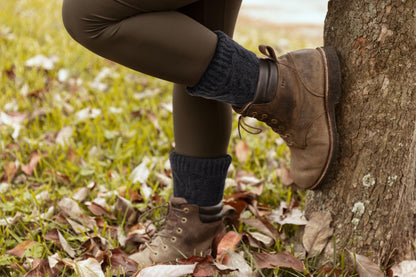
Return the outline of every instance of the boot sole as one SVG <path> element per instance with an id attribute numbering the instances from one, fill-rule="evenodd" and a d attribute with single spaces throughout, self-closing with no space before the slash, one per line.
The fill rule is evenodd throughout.
<path id="1" fill-rule="evenodd" d="M 308 189 L 314 189 L 326 181 L 328 174 L 333 166 L 337 157 L 338 152 L 339 136 L 336 125 L 335 114 L 335 105 L 340 102 L 341 94 L 341 70 L 338 56 L 334 47 L 328 46 L 330 47 L 325 47 L 317 48 L 321 54 L 325 67 L 326 84 L 325 97 L 325 104 L 327 121 L 329 126 L 329 134 L 330 146 L 328 158 L 320 177 L 317 180 L 314 185 Z"/>

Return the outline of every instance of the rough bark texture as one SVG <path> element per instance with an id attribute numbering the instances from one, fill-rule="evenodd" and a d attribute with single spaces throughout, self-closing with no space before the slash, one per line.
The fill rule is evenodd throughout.
<path id="1" fill-rule="evenodd" d="M 341 58 L 343 75 L 343 97 L 337 111 L 337 119 L 340 138 L 340 150 L 338 160 L 327 182 L 319 189 L 308 194 L 306 206 L 306 213 L 323 210 L 330 211 L 334 219 L 333 223 L 337 240 L 337 249 L 342 248 L 364 255 L 371 253 L 372 259 L 382 265 L 407 259 L 415 259 L 414 245 L 416 237 L 416 80 L 416 0 L 333 0 L 329 2 L 324 35 L 325 44 L 335 46 Z"/>

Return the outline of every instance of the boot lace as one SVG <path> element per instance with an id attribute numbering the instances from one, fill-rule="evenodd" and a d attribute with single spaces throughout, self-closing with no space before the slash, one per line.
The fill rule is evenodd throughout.
<path id="1" fill-rule="evenodd" d="M 238 119 L 238 132 L 240 139 L 242 138 L 241 133 L 241 129 L 242 129 L 248 133 L 253 135 L 257 135 L 261 133 L 262 131 L 262 129 L 261 128 L 249 125 L 248 123 L 244 121 L 245 116 L 240 115 Z M 255 131 L 250 131 L 253 130 Z"/>

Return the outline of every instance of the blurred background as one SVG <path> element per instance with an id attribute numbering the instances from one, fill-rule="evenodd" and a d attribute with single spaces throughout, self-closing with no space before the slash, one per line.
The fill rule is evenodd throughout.
<path id="1" fill-rule="evenodd" d="M 268 21 L 268 22 L 276 24 L 305 25 L 323 25 L 324 20 L 327 9 L 328 0 L 292 0 L 288 1 L 278 0 L 243 0 L 243 5 L 241 11 L 241 15 L 255 19 Z"/>

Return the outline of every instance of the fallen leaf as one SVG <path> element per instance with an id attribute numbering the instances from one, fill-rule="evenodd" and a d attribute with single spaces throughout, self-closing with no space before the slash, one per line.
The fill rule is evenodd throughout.
<path id="1" fill-rule="evenodd" d="M 192 265 L 157 265 L 144 268 L 141 270 L 135 275 L 132 277 L 153 277 L 157 276 L 172 277 L 180 277 L 184 275 L 188 275 L 193 273 L 197 264 L 196 263 Z"/>
<path id="2" fill-rule="evenodd" d="M 47 70 L 51 70 L 53 69 L 56 62 L 60 60 L 59 59 L 57 56 L 53 56 L 47 57 L 41 54 L 40 54 L 31 58 L 25 62 L 25 65 L 29 67 L 33 67 L 42 68 Z"/>
<path id="3" fill-rule="evenodd" d="M 147 89 L 143 91 L 139 92 L 136 92 L 133 96 L 134 99 L 139 100 L 156 96 L 161 92 L 160 88 L 156 88 L 154 89 Z"/>
<path id="4" fill-rule="evenodd" d="M 247 143 L 245 141 L 241 140 L 236 144 L 235 149 L 236 156 L 239 162 L 244 164 L 247 161 L 250 154 L 251 150 Z"/>
<path id="5" fill-rule="evenodd" d="M 332 219 L 332 215 L 328 212 L 314 212 L 311 216 L 309 221 L 305 227 L 305 229 L 302 241 L 306 251 L 308 252 L 309 257 L 314 257 L 320 254 L 327 244 L 329 239 L 333 235 L 333 230 L 330 226 Z"/>
<path id="6" fill-rule="evenodd" d="M 30 157 L 30 160 L 28 164 L 22 166 L 21 170 L 26 174 L 30 176 L 31 176 L 38 163 L 42 157 L 43 156 L 36 151 L 32 152 L 32 153 Z"/>
<path id="7" fill-rule="evenodd" d="M 235 272 L 231 272 L 229 276 L 232 277 L 249 277 L 253 276 L 253 272 L 251 268 L 247 263 L 243 256 L 233 251 L 229 251 L 228 254 L 228 260 L 226 264 L 226 266 L 233 270 Z"/>
<path id="8" fill-rule="evenodd" d="M 146 182 L 150 174 L 150 171 L 147 165 L 149 161 L 145 158 L 136 168 L 134 168 L 129 177 L 129 181 L 130 180 L 134 183 L 138 182 L 142 184 Z"/>
<path id="9" fill-rule="evenodd" d="M 0 226 L 10 226 L 14 224 L 20 220 L 23 216 L 24 215 L 20 212 L 17 212 L 14 217 L 7 217 L 0 219 Z"/>
<path id="10" fill-rule="evenodd" d="M 56 228 L 44 235 L 44 237 L 45 239 L 53 241 L 56 245 L 64 250 L 70 257 L 74 258 L 75 256 L 75 252 L 60 232 Z"/>
<path id="11" fill-rule="evenodd" d="M 75 119 L 78 121 L 83 121 L 88 119 L 92 119 L 98 117 L 102 113 L 100 109 L 90 108 L 86 108 L 79 111 L 75 114 Z"/>
<path id="12" fill-rule="evenodd" d="M 324 268 L 319 269 L 317 273 L 317 276 L 334 277 L 336 277 L 341 276 L 342 272 L 340 269 L 337 269 L 329 267 L 322 267 Z"/>
<path id="13" fill-rule="evenodd" d="M 294 182 L 290 175 L 290 169 L 283 167 L 285 168 L 279 168 L 276 170 L 277 174 L 277 175 L 280 179 L 283 185 L 288 186 L 292 185 Z"/>
<path id="14" fill-rule="evenodd" d="M 91 203 L 91 204 L 87 206 L 90 211 L 95 215 L 99 216 L 103 216 L 104 215 L 113 220 L 116 220 L 116 218 L 111 212 L 107 210 L 102 206 L 94 202 Z"/>
<path id="15" fill-rule="evenodd" d="M 301 211 L 300 208 L 296 208 L 288 209 L 288 207 L 287 203 L 283 201 L 280 205 L 279 209 L 277 210 L 272 211 L 268 218 L 271 222 L 274 222 L 278 223 L 282 225 L 289 224 L 297 225 L 302 226 L 300 225 L 305 225 L 309 222 L 308 221 L 305 217 L 304 212 Z"/>
<path id="16" fill-rule="evenodd" d="M 64 263 L 74 269 L 78 277 L 105 277 L 100 264 L 96 259 L 92 258 L 88 258 L 88 259 L 80 261 L 62 260 Z"/>
<path id="17" fill-rule="evenodd" d="M 269 236 L 263 234 L 259 232 L 247 232 L 250 236 L 256 240 L 256 242 L 260 242 L 261 243 L 267 248 L 269 248 L 273 246 L 275 242 L 275 240 Z M 260 248 L 260 245 L 258 245 L 257 248 Z"/>
<path id="18" fill-rule="evenodd" d="M 272 232 L 261 220 L 254 218 L 241 218 L 240 221 L 252 227 L 253 227 L 265 235 L 269 237 L 274 240 L 277 239 L 277 234 L 276 232 Z"/>
<path id="19" fill-rule="evenodd" d="M 49 265 L 48 262 L 42 259 L 34 259 L 31 266 L 32 269 L 23 276 L 24 277 L 42 277 L 46 276 L 51 277 L 57 276 L 60 273 L 59 270 L 52 270 Z"/>
<path id="20" fill-rule="evenodd" d="M 217 250 L 217 255 L 216 260 L 221 262 L 223 264 L 227 264 L 228 258 L 227 252 L 230 251 L 234 251 L 241 240 L 243 235 L 233 231 L 229 231 L 221 240 L 218 245 Z"/>
<path id="21" fill-rule="evenodd" d="M 122 218 L 126 218 L 126 222 L 129 224 L 133 224 L 138 221 L 137 220 L 137 213 L 135 209 L 133 207 L 130 201 L 118 195 L 116 195 L 116 202 L 113 209 L 113 212 L 119 214 Z"/>
<path id="22" fill-rule="evenodd" d="M 302 262 L 291 254 L 287 252 L 282 252 L 275 254 L 264 253 L 252 252 L 253 257 L 256 263 L 259 268 L 275 268 L 277 267 L 290 268 L 300 272 L 304 272 L 304 266 Z"/>
<path id="23" fill-rule="evenodd" d="M 390 269 L 389 270 L 389 276 L 392 277 L 416 277 L 416 261 L 403 261 L 400 263 L 395 265 Z"/>
<path id="24" fill-rule="evenodd" d="M 10 183 L 13 179 L 18 170 L 19 165 L 18 162 L 7 162 L 5 166 L 4 173 L 1 179 L 0 178 L 0 182 L 5 182 Z"/>
<path id="25" fill-rule="evenodd" d="M 113 273 L 113 276 L 118 276 L 117 273 L 123 274 L 125 275 L 129 275 L 136 272 L 138 268 L 138 264 L 134 261 L 131 259 L 129 259 L 127 254 L 119 248 L 118 248 L 111 250 L 111 257 L 110 259 L 111 269 Z"/>
<path id="26" fill-rule="evenodd" d="M 72 199 L 77 200 L 75 201 L 81 202 L 85 200 L 89 194 L 90 193 L 90 189 L 86 187 L 83 187 L 78 190 L 72 195 Z"/>
<path id="27" fill-rule="evenodd" d="M 374 263 L 367 257 L 362 255 L 356 254 L 354 254 L 350 252 L 350 257 L 353 262 L 354 262 L 355 268 L 360 277 L 383 277 L 385 276 L 383 272 L 381 271 L 379 266 Z M 410 277 L 407 274 L 406 277 Z"/>
<path id="28" fill-rule="evenodd" d="M 64 147 L 66 145 L 67 145 L 70 139 L 73 135 L 73 133 L 74 131 L 72 126 L 67 126 L 63 128 L 58 132 L 58 133 L 55 140 L 56 143 Z"/>
<path id="29" fill-rule="evenodd" d="M 12 249 L 9 250 L 5 252 L 7 254 L 19 257 L 19 258 L 23 258 L 26 250 L 30 248 L 33 245 L 38 243 L 39 242 L 31 241 L 24 241 L 20 243 Z"/>
<path id="30" fill-rule="evenodd" d="M 84 214 L 80 208 L 77 202 L 69 198 L 62 198 L 60 202 L 58 203 L 58 207 L 64 212 L 72 219 L 83 224 L 85 228 L 86 227 L 92 230 L 94 229 L 95 223 L 94 219 Z"/>

